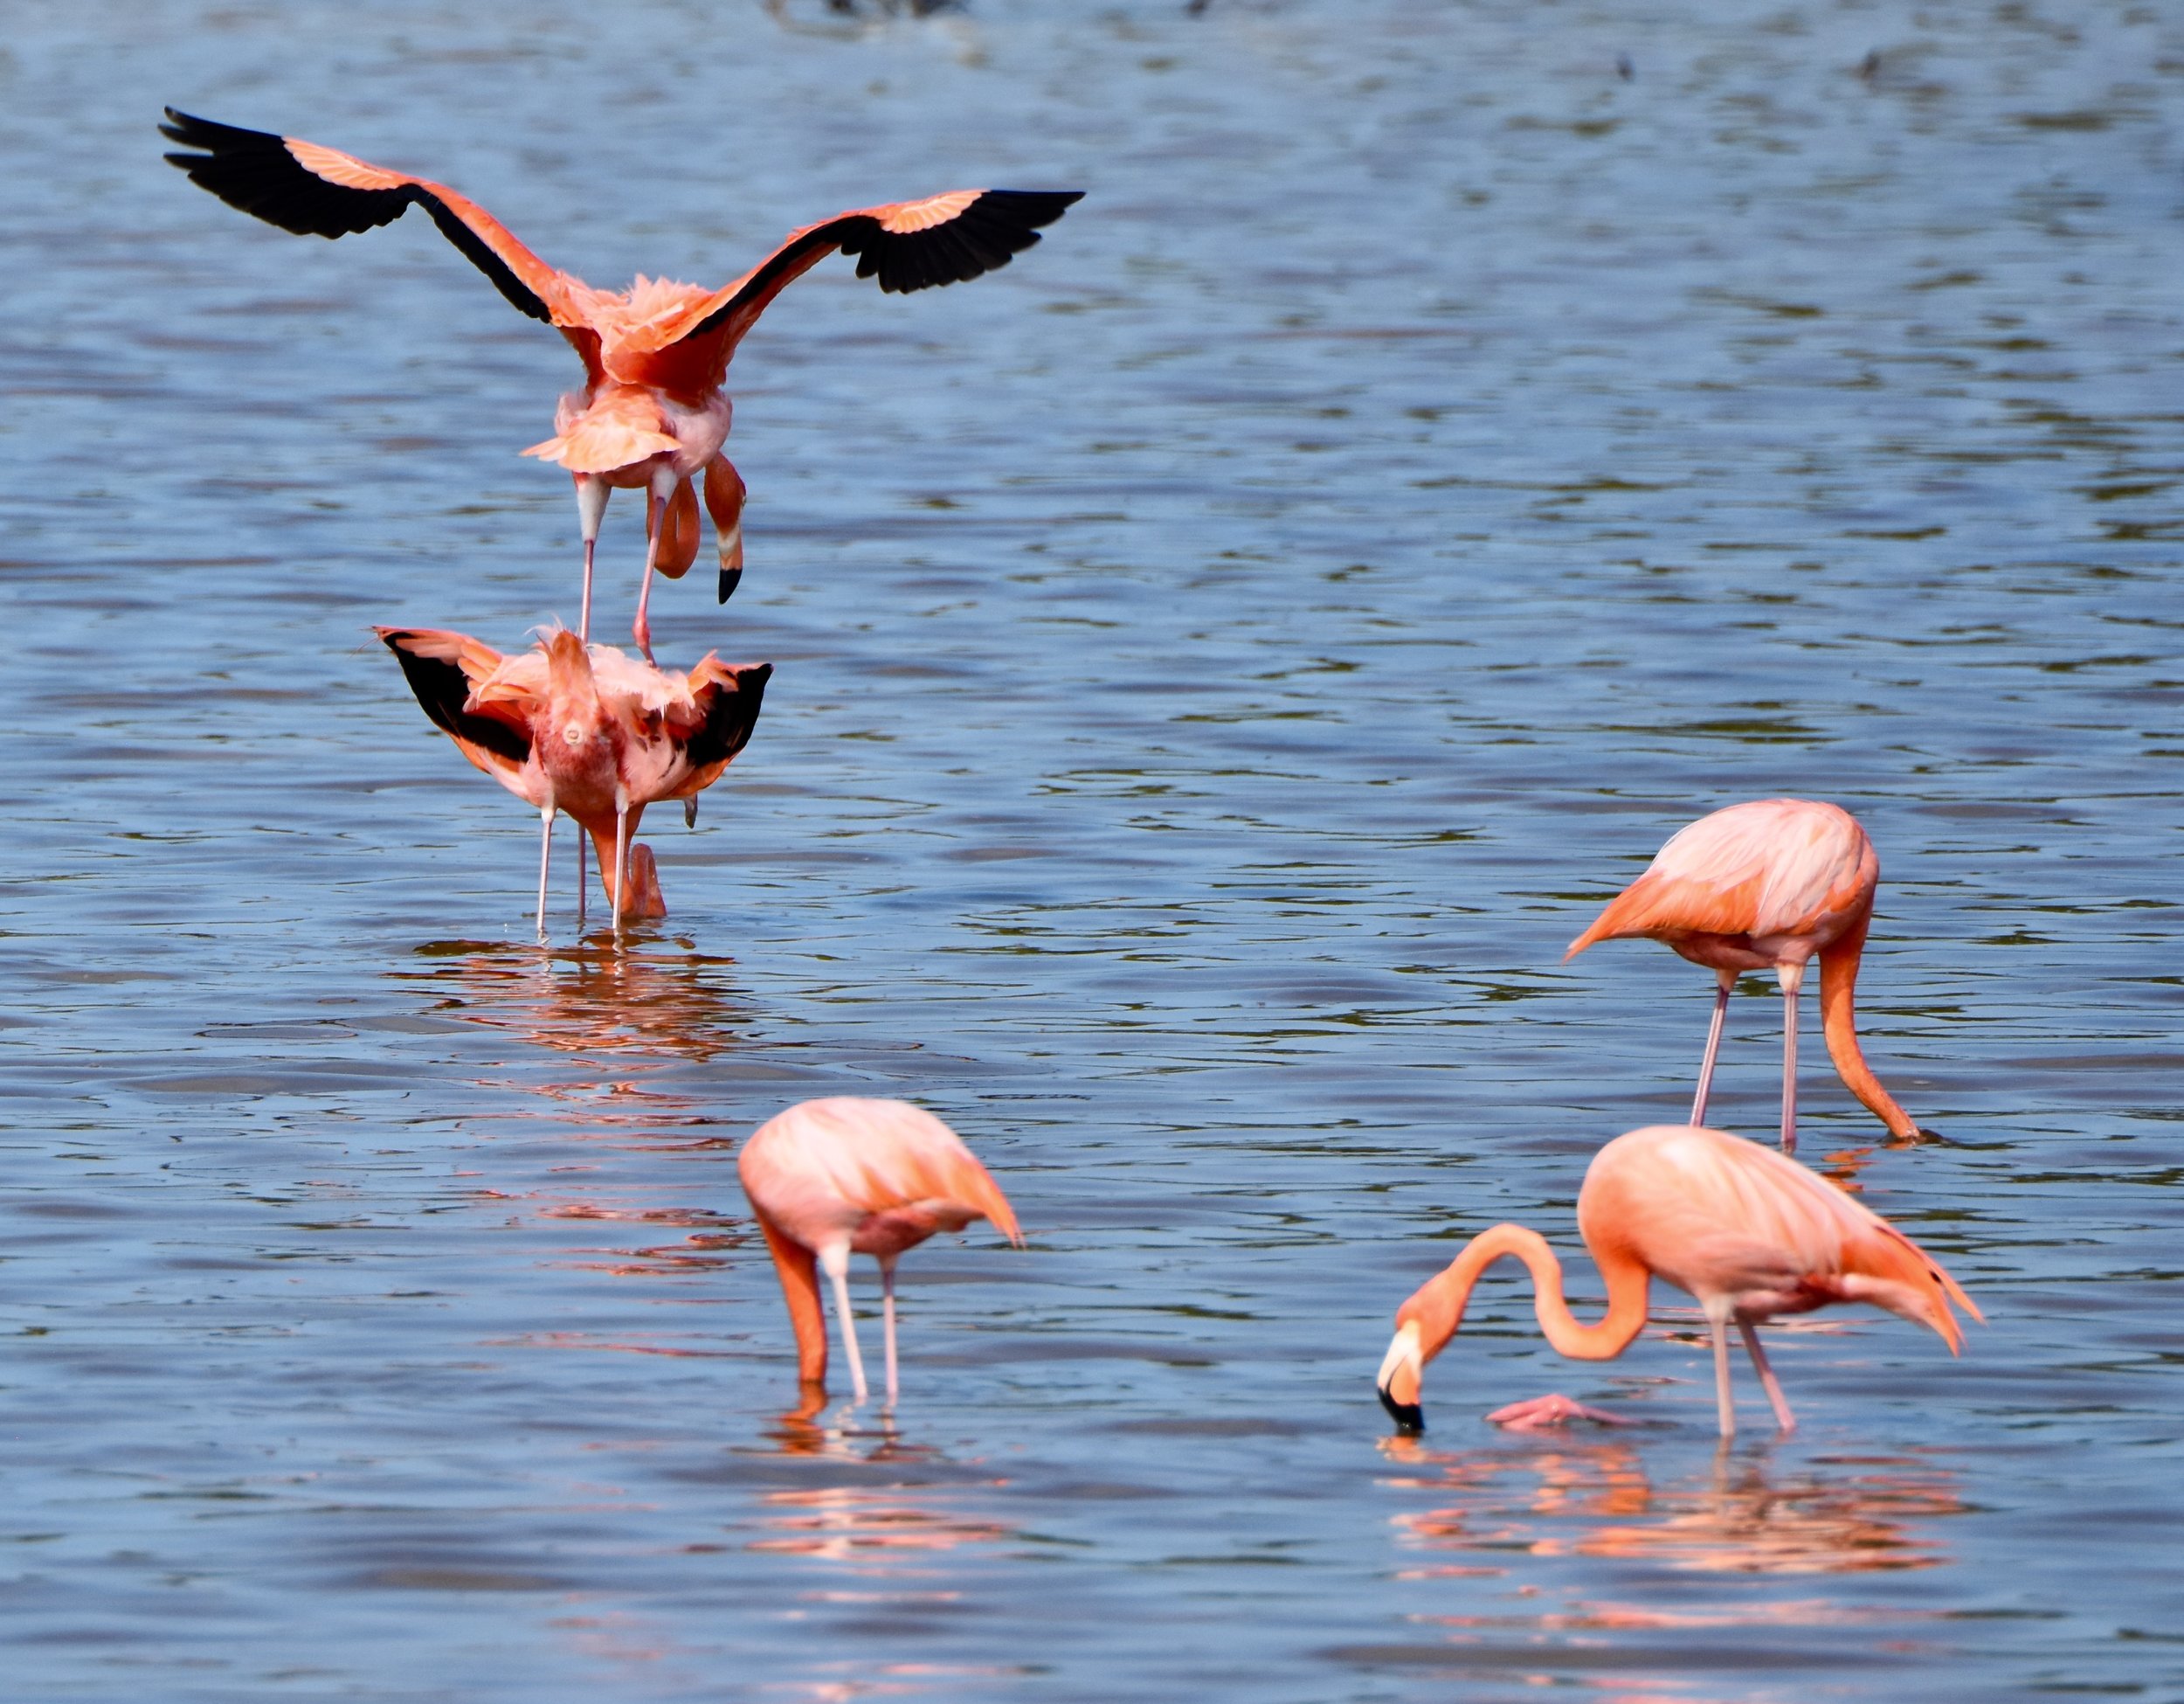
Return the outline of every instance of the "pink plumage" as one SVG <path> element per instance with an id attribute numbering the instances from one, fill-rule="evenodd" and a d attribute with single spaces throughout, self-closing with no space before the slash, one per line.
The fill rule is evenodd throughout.
<path id="1" fill-rule="evenodd" d="M 867 1393 L 846 1287 L 848 1257 L 854 1251 L 876 1257 L 883 1276 L 888 1402 L 898 1394 L 893 1271 L 900 1254 L 942 1230 L 959 1230 L 983 1216 L 1019 1247 L 1023 1241 L 1013 1211 L 1000 1188 L 953 1131 L 935 1116 L 905 1102 L 837 1096 L 800 1103 L 765 1123 L 746 1142 L 737 1161 L 739 1175 L 777 1264 L 798 1343 L 800 1378 L 808 1389 L 824 1390 L 827 1341 L 818 1282 L 822 1269 L 833 1285 L 857 1402 Z"/>
<path id="2" fill-rule="evenodd" d="M 1404 1302 L 1378 1382 L 1383 1403 L 1406 1430 L 1423 1427 L 1420 1395 L 1424 1367 L 1455 1338 L 1477 1278 L 1504 1256 L 1522 1259 L 1535 1280 L 1537 1319 L 1555 1349 L 1575 1359 L 1600 1361 L 1621 1354 L 1648 1321 L 1651 1278 L 1662 1278 L 1696 1298 L 1712 1330 L 1719 1430 L 1734 1434 L 1725 1329 L 1735 1322 L 1785 1431 L 1795 1424 L 1752 1327 L 1759 1321 L 1844 1302 L 1871 1304 L 1935 1331 L 1955 1354 L 1963 1340 L 1952 1301 L 1978 1320 L 1980 1313 L 1939 1263 L 1910 1238 L 1830 1181 L 1779 1153 L 1720 1131 L 1690 1126 L 1662 1126 L 1632 1131 L 1603 1146 L 1589 1166 L 1576 1208 L 1579 1230 L 1607 1288 L 1607 1313 L 1594 1325 L 1579 1323 L 1564 1299 L 1560 1261 L 1539 1234 L 1518 1224 L 1495 1225 L 1470 1240 L 1447 1268 Z M 1522 1428 L 1602 1417 L 1559 1396 L 1497 1410 L 1492 1420 Z"/>
<path id="3" fill-rule="evenodd" d="M 634 841 L 645 807 L 670 799 L 694 802 L 747 745 L 759 712 L 771 664 L 724 664 L 710 654 L 686 675 L 670 674 L 611 647 L 584 644 L 567 629 L 555 629 L 528 652 L 505 656 L 474 639 L 452 631 L 382 627 L 374 630 L 395 654 L 427 717 L 448 734 L 468 760 L 543 814 L 539 926 L 543 936 L 546 866 L 553 816 L 565 811 L 592 837 L 616 918 L 666 915 L 651 851 Z"/>
<path id="4" fill-rule="evenodd" d="M 1871 918 L 1878 876 L 1878 857 L 1863 829 L 1850 814 L 1830 803 L 1781 798 L 1732 805 L 1684 827 L 1662 847 L 1645 872 L 1614 899 L 1565 952 L 1565 960 L 1600 940 L 1640 936 L 1654 939 L 1717 973 L 1717 1000 L 1690 1120 L 1703 1125 L 1731 987 L 1742 973 L 1774 971 L 1784 994 L 1785 1045 L 1781 1141 L 1784 1153 L 1794 1152 L 1797 1001 L 1806 966 L 1816 955 L 1821 961 L 1821 1001 L 1826 1043 L 1844 1082 L 1900 1141 L 1924 1134 L 1867 1066 L 1855 1031 L 1855 980 Z"/>

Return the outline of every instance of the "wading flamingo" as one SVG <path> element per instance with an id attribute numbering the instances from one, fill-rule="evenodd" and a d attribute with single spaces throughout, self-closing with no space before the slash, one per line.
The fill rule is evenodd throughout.
<path id="1" fill-rule="evenodd" d="M 470 762 L 543 813 L 537 925 L 543 940 L 552 829 L 556 812 L 566 811 L 594 842 L 618 933 L 625 918 L 666 916 L 651 849 L 633 843 L 644 807 L 656 801 L 679 798 L 694 822 L 697 793 L 713 783 L 750 740 L 772 665 L 723 664 L 710 654 L 686 675 L 671 675 L 609 646 L 585 646 L 566 628 L 554 630 L 529 652 L 506 657 L 469 636 L 442 630 L 377 627 L 430 719 L 449 735 Z M 579 838 L 579 905 L 584 876 Z"/>
<path id="2" fill-rule="evenodd" d="M 1704 1124 L 1731 990 L 1742 972 L 1773 970 L 1784 995 L 1784 1050 L 1780 1146 L 1786 1154 L 1795 1152 L 1798 1004 L 1806 964 L 1816 952 L 1821 960 L 1820 998 L 1825 1042 L 1842 1079 L 1900 1142 L 1934 1135 L 1917 1126 L 1867 1066 L 1856 1034 L 1854 986 L 1870 920 L 1878 871 L 1877 856 L 1857 820 L 1834 804 L 1775 798 L 1731 806 L 1689 824 L 1666 843 L 1646 870 L 1566 949 L 1565 961 L 1598 940 L 1648 936 L 1717 973 L 1717 993 L 1690 1121 Z"/>
<path id="3" fill-rule="evenodd" d="M 766 1122 L 746 1142 L 738 1158 L 738 1174 L 777 1266 L 798 1344 L 799 1381 L 808 1397 L 824 1396 L 828 1350 L 818 1274 L 823 1269 L 831 1284 L 857 1403 L 867 1400 L 867 1388 L 847 1292 L 848 1259 L 853 1251 L 875 1256 L 882 1275 L 887 1398 L 892 1407 L 898 1393 L 894 1269 L 901 1254 L 940 1230 L 956 1231 L 983 1216 L 1018 1247 L 1024 1243 L 1010 1203 L 983 1167 L 946 1124 L 916 1106 L 894 1100 L 837 1096 L 802 1102 Z"/>
<path id="4" fill-rule="evenodd" d="M 858 276 L 877 278 L 882 291 L 903 293 L 975 279 L 1040 241 L 1037 230 L 1059 218 L 1082 191 L 963 190 L 845 212 L 797 231 L 754 269 L 717 290 L 639 275 L 626 292 L 603 291 L 543 262 L 483 209 L 447 187 L 303 141 L 212 122 L 168 108 L 162 133 L 190 150 L 164 156 L 219 199 L 287 232 L 333 239 L 387 224 L 417 204 L 518 310 L 559 330 L 584 363 L 584 388 L 560 399 L 554 437 L 522 453 L 563 465 L 574 477 L 585 564 L 579 637 L 589 641 L 594 546 L 611 488 L 646 492 L 646 563 L 632 633 L 649 660 L 648 595 L 655 567 L 678 578 L 697 553 L 697 505 L 691 481 L 700 474 L 719 544 L 719 599 L 725 603 L 742 576 L 743 481 L 720 452 L 731 424 L 725 372 L 738 343 L 779 291 L 834 251 L 859 255 Z"/>
<path id="5" fill-rule="evenodd" d="M 1735 1321 L 1784 1432 L 1795 1423 L 1753 1329 L 1754 1322 L 1843 1301 L 1867 1302 L 1930 1327 L 1957 1354 L 1962 1332 L 1948 1305 L 1952 1299 L 1978 1320 L 1984 1317 L 1938 1263 L 1909 1238 L 1825 1178 L 1766 1146 L 1703 1126 L 1660 1126 L 1634 1130 L 1607 1143 L 1591 1161 L 1576 1205 L 1579 1231 L 1607 1285 L 1607 1313 L 1591 1326 L 1576 1321 L 1564 1299 L 1560 1264 L 1545 1238 L 1522 1225 L 1497 1224 L 1470 1240 L 1445 1271 L 1424 1285 L 1397 1310 L 1397 1329 L 1377 1378 L 1381 1402 L 1402 1429 L 1422 1431 L 1422 1369 L 1455 1335 L 1474 1285 L 1488 1265 L 1507 1255 L 1521 1259 L 1534 1279 L 1536 1316 L 1553 1348 L 1576 1360 L 1601 1361 L 1618 1357 L 1648 1322 L 1649 1281 L 1657 1275 L 1697 1298 L 1711 1326 L 1720 1435 L 1734 1436 L 1726 1330 Z M 1497 1411 L 1494 1419 L 1520 1427 L 1573 1415 L 1578 1406 L 1556 1395 Z"/>

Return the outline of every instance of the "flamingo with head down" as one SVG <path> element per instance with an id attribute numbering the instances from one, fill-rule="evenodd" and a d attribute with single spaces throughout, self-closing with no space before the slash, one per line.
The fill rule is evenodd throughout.
<path id="1" fill-rule="evenodd" d="M 633 840 L 646 804 L 680 799 L 693 821 L 697 794 L 717 779 L 752 736 L 771 664 L 727 665 L 709 655 L 686 675 L 671 675 L 609 646 L 585 646 L 566 628 L 554 630 L 531 651 L 508 657 L 464 634 L 441 630 L 378 627 L 430 719 L 449 735 L 470 762 L 543 813 L 537 927 L 543 940 L 552 827 L 557 812 L 568 812 L 596 846 L 618 934 L 625 918 L 666 916 L 652 852 Z"/>
<path id="2" fill-rule="evenodd" d="M 584 387 L 561 398 L 553 437 L 523 453 L 563 466 L 575 479 L 585 564 L 579 638 L 588 641 L 594 548 L 610 489 L 621 487 L 646 492 L 646 558 L 632 634 L 649 660 L 648 599 L 654 569 L 678 578 L 697 555 L 697 478 L 717 533 L 721 602 L 742 577 L 743 481 L 721 453 L 732 418 L 723 381 L 738 343 L 780 290 L 833 252 L 857 254 L 859 277 L 876 277 L 883 292 L 909 292 L 971 280 L 1008 263 L 1082 192 L 967 190 L 848 211 L 797 231 L 752 270 L 718 289 L 639 276 L 627 291 L 603 291 L 543 262 L 483 209 L 448 187 L 304 141 L 213 122 L 169 108 L 162 133 L 187 149 L 164 156 L 220 199 L 287 231 L 332 239 L 389 223 L 417 204 L 518 310 L 559 330 L 584 363 Z"/>
<path id="3" fill-rule="evenodd" d="M 902 1101 L 836 1096 L 805 1101 L 774 1117 L 752 1134 L 738 1156 L 738 1173 L 776 1264 L 798 1343 L 799 1380 L 809 1399 L 824 1396 L 828 1342 L 818 1281 L 822 1270 L 831 1284 L 857 1403 L 867 1400 L 867 1386 L 847 1292 L 848 1259 L 853 1251 L 875 1256 L 882 1275 L 887 1397 L 891 1407 L 898 1396 L 894 1269 L 901 1254 L 939 1231 L 956 1231 L 985 1217 L 1016 1246 L 1024 1243 L 1012 1208 L 998 1185 L 953 1131 L 932 1114 Z"/>
<path id="4" fill-rule="evenodd" d="M 1665 844 L 1642 875 L 1614 899 L 1565 952 L 1565 960 L 1601 939 L 1642 936 L 1660 940 L 1685 959 L 1716 970 L 1718 989 L 1690 1121 L 1704 1124 L 1731 989 L 1743 972 L 1773 970 L 1782 989 L 1785 1027 L 1780 1146 L 1787 1154 L 1795 1147 L 1798 1005 L 1805 966 L 1815 954 L 1820 959 L 1820 1000 L 1825 1040 L 1841 1077 L 1900 1143 L 1935 1135 L 1918 1126 L 1867 1066 L 1855 1029 L 1855 986 L 1877 887 L 1878 858 L 1863 828 L 1849 813 L 1832 804 L 1783 798 L 1732 805 L 1688 825 Z"/>
<path id="5" fill-rule="evenodd" d="M 1593 1326 L 1578 1322 L 1564 1298 L 1560 1263 L 1542 1236 L 1521 1225 L 1497 1224 L 1469 1240 L 1448 1266 L 1402 1304 L 1377 1381 L 1381 1403 L 1402 1429 L 1422 1430 L 1422 1370 L 1455 1338 L 1476 1279 L 1500 1257 L 1521 1259 L 1534 1280 L 1536 1316 L 1553 1348 L 1574 1359 L 1601 1361 L 1621 1355 L 1648 1322 L 1651 1279 L 1657 1275 L 1697 1298 L 1711 1328 L 1720 1436 L 1736 1431 L 1725 1331 L 1734 1321 L 1784 1432 L 1796 1423 L 1753 1328 L 1759 1321 L 1842 1302 L 1866 1302 L 1931 1328 L 1957 1354 L 1963 1337 L 1949 1302 L 1984 1318 L 1952 1278 L 1919 1245 L 1828 1181 L 1779 1152 L 1722 1132 L 1697 1126 L 1653 1126 L 1628 1133 L 1604 1146 L 1590 1163 L 1576 1204 L 1579 1231 L 1607 1285 L 1607 1313 Z M 1556 1395 L 1498 1410 L 1493 1420 L 1523 1428 L 1575 1417 L 1605 1417 Z"/>

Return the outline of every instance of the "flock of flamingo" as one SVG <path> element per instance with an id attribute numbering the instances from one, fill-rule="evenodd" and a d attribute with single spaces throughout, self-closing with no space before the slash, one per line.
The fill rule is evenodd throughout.
<path id="1" fill-rule="evenodd" d="M 542 813 L 537 928 L 543 940 L 554 822 L 564 812 L 578 824 L 578 925 L 584 920 L 585 835 L 597 853 L 618 939 L 626 918 L 664 916 L 654 857 L 634 836 L 646 805 L 679 799 L 687 814 L 751 738 L 771 666 L 704 660 L 681 675 L 655 665 L 647 613 L 653 575 L 681 578 L 699 551 L 698 481 L 715 532 L 722 604 L 743 573 L 743 481 L 721 452 L 731 423 L 725 371 L 739 342 L 781 289 L 833 252 L 851 253 L 888 293 L 976 279 L 1031 246 L 1082 192 L 971 190 L 853 211 L 797 231 L 754 269 L 717 290 L 639 276 L 626 292 L 599 291 L 542 261 L 487 211 L 448 187 L 303 141 L 211 122 L 169 109 L 161 131 L 183 149 L 165 156 L 218 198 L 287 232 L 334 238 L 389 223 L 416 204 L 518 310 L 561 331 L 584 364 L 584 388 L 561 398 L 552 438 L 526 451 L 573 475 L 584 552 L 581 622 L 511 656 L 453 630 L 378 627 L 426 714 L 473 765 Z M 1798 1012 L 1805 967 L 1817 956 L 1823 1037 L 1841 1077 L 1900 1144 L 1929 1138 L 1867 1066 L 1855 1031 L 1854 985 L 1877 888 L 1878 858 L 1857 821 L 1833 804 L 1773 798 L 1719 809 L 1680 830 L 1565 954 L 1608 939 L 1649 937 L 1717 973 L 1716 997 L 1689 1123 L 1636 1129 L 1606 1144 L 1590 1162 L 1577 1203 L 1578 1227 L 1608 1292 L 1606 1316 L 1586 1326 L 1570 1312 L 1556 1255 L 1538 1232 L 1511 1223 L 1487 1229 L 1401 1306 L 1376 1382 L 1380 1401 L 1402 1430 L 1421 1430 L 1423 1370 L 1455 1338 L 1478 1277 L 1505 1255 L 1528 1268 L 1541 1329 L 1559 1353 L 1585 1361 L 1618 1357 L 1646 1326 L 1655 1276 L 1692 1295 L 1711 1326 L 1719 1435 L 1735 1435 L 1727 1330 L 1733 1320 L 1782 1431 L 1796 1423 L 1754 1327 L 1837 1302 L 1865 1302 L 1932 1329 L 1955 1354 L 1963 1336 L 1950 1304 L 1982 1316 L 1939 1262 L 1889 1223 L 1795 1159 Z M 737 1169 L 784 1292 L 806 1405 L 825 1401 L 829 1341 L 819 1280 L 826 1277 L 857 1403 L 869 1399 L 847 1280 L 853 1252 L 875 1257 L 882 1276 L 887 1403 L 899 1399 L 894 1272 L 902 1252 L 983 1218 L 1018 1245 L 1023 1239 L 1009 1201 L 956 1133 L 928 1112 L 900 1101 L 835 1097 L 798 1104 L 763 1125 L 742 1146 Z M 1704 1124 L 1731 991 L 1740 974 L 1773 972 L 1781 987 L 1784 1035 L 1780 1152 Z M 642 659 L 590 640 L 596 539 L 610 491 L 645 493 L 646 548 L 632 631 Z M 1489 1418 L 1517 1429 L 1624 1417 L 1553 1395 L 1508 1406 Z"/>

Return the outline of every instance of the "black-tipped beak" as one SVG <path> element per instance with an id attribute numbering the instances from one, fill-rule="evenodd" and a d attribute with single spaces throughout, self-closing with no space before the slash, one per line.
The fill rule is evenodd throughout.
<path id="1" fill-rule="evenodd" d="M 717 590 L 718 593 L 717 602 L 723 605 L 731 598 L 740 583 L 743 571 L 740 569 L 722 569 L 719 571 Z"/>
<path id="2" fill-rule="evenodd" d="M 1918 1141 L 1952 1146 L 1965 1146 L 1937 1132 L 1928 1127 L 1915 1127 L 1915 1136 Z"/>
<path id="3" fill-rule="evenodd" d="M 1404 1403 L 1397 1402 L 1385 1387 L 1376 1387 L 1380 1403 L 1402 1432 L 1418 1435 L 1425 1430 L 1422 1406 L 1416 1403 Z"/>

